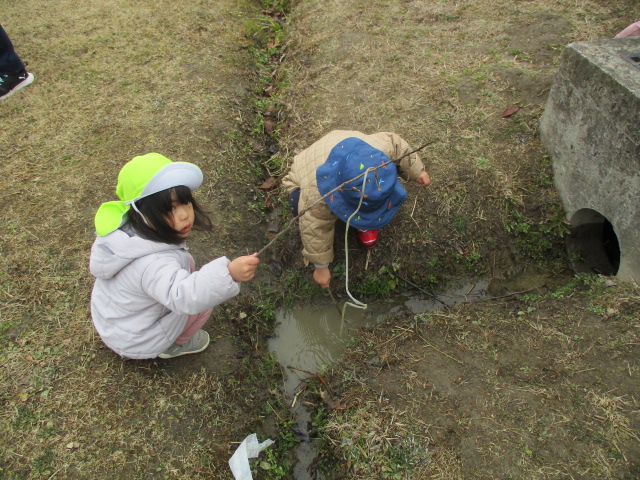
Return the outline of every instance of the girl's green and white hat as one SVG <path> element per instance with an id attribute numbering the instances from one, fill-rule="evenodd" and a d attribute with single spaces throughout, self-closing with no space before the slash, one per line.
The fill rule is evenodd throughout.
<path id="1" fill-rule="evenodd" d="M 96 231 L 99 236 L 104 236 L 116 230 L 127 221 L 127 213 L 131 207 L 136 208 L 135 202 L 140 199 L 167 189 L 179 186 L 185 186 L 193 190 L 197 189 L 202 183 L 203 177 L 202 171 L 196 165 L 185 162 L 173 162 L 159 153 L 150 153 L 135 157 L 123 166 L 118 176 L 118 183 L 116 189 L 116 193 L 120 200 L 102 203 L 95 216 L 95 223 Z"/>

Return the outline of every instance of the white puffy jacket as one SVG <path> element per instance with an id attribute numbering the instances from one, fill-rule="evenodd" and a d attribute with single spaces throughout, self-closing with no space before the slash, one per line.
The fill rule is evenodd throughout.
<path id="1" fill-rule="evenodd" d="M 94 326 L 105 344 L 121 356 L 135 359 L 154 358 L 171 346 L 184 329 L 189 315 L 203 312 L 237 295 L 241 286 L 232 279 L 227 267 L 229 260 L 225 257 L 218 258 L 203 266 L 200 270 L 190 273 L 190 258 L 185 245 L 171 245 L 143 239 L 128 229 L 119 229 L 103 237 L 97 237 L 91 249 L 90 272 L 96 278 L 91 299 L 91 310 Z"/>

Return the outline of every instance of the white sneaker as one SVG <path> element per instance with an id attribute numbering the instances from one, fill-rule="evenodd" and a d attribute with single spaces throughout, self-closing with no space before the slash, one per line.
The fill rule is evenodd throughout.
<path id="1" fill-rule="evenodd" d="M 160 358 L 167 359 L 189 354 L 195 354 L 204 351 L 208 346 L 210 342 L 209 334 L 200 328 L 188 342 L 183 345 L 174 344 L 158 356 Z"/>

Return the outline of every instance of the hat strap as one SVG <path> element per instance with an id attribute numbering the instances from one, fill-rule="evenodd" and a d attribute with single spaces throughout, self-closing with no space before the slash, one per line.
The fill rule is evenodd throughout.
<path id="1" fill-rule="evenodd" d="M 134 210 L 138 213 L 143 220 L 145 224 L 147 227 L 152 228 L 150 224 L 148 223 L 146 218 L 140 211 L 137 207 L 134 199 L 130 201 L 127 201 L 123 203 L 131 205 Z"/>

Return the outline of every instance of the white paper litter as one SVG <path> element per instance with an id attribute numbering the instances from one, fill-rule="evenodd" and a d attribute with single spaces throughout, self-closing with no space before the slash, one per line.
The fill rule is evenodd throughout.
<path id="1" fill-rule="evenodd" d="M 249 463 L 249 458 L 257 458 L 260 452 L 275 442 L 270 439 L 268 439 L 261 443 L 258 442 L 256 433 L 254 433 L 247 436 L 242 442 L 229 460 L 229 465 L 236 480 L 253 480 Z"/>

